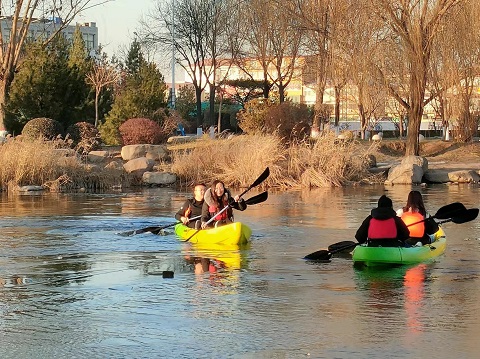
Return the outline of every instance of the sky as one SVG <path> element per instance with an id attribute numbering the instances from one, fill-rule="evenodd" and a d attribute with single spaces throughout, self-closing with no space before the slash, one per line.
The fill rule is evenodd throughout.
<path id="1" fill-rule="evenodd" d="M 102 45 L 103 49 L 109 56 L 116 55 L 121 58 L 128 50 L 135 36 L 134 32 L 139 29 L 142 17 L 152 10 L 157 0 L 113 0 L 101 5 L 96 6 L 83 12 L 76 19 L 77 23 L 95 22 L 98 29 L 99 43 Z M 171 63 L 162 64 L 158 63 L 157 64 L 167 83 L 171 82 Z M 184 78 L 183 72 L 177 64 L 176 71 L 176 80 L 180 81 Z M 102 0 L 97 0 L 98 4 Z"/>
<path id="2" fill-rule="evenodd" d="M 146 14 L 153 6 L 153 0 L 114 0 L 87 10 L 77 17 L 77 22 L 81 23 L 90 22 L 95 22 L 98 29 L 99 43 L 103 45 L 104 51 L 109 55 L 118 54 L 122 48 L 128 48 L 134 38 L 134 33 L 139 26 L 142 15 Z"/>

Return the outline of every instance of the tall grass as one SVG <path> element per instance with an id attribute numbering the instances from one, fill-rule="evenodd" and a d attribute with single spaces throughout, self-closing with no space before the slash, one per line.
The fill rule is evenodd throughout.
<path id="1" fill-rule="evenodd" d="M 10 140 L 0 146 L 0 185 L 2 189 L 15 190 L 18 186 L 29 185 L 39 185 L 54 191 L 70 190 L 82 188 L 89 189 L 98 189 L 109 188 L 115 185 L 119 185 L 122 180 L 120 173 L 112 170 L 98 170 L 93 167 L 85 166 L 79 157 L 74 154 L 66 157 L 64 150 L 56 148 L 56 144 L 50 141 L 45 141 L 40 140 L 28 141 Z"/>
<path id="2" fill-rule="evenodd" d="M 275 135 L 260 135 L 236 136 L 231 139 L 203 140 L 204 142 L 192 149 L 172 150 L 172 171 L 177 174 L 186 186 L 194 182 L 204 182 L 208 184 L 217 179 L 224 181 L 228 186 L 235 187 L 249 186 L 265 168 L 269 166 L 271 174 L 263 185 L 282 189 L 293 188 L 343 186 L 352 182 L 360 182 L 364 180 L 375 181 L 374 177 L 368 173 L 368 155 L 373 152 L 373 147 L 367 148 L 360 146 L 358 142 L 339 140 L 332 134 L 328 133 L 314 141 L 306 141 L 286 145 Z"/>

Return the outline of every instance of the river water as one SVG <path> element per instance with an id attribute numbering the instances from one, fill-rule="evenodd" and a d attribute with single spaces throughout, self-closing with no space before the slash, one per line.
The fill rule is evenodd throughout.
<path id="1" fill-rule="evenodd" d="M 0 358 L 417 358 L 433 356 L 437 358 L 472 358 L 478 356 L 480 324 L 480 222 L 476 220 L 462 224 L 444 223 L 448 241 L 446 253 L 434 262 L 385 270 L 357 270 L 348 256 L 334 257 L 330 263 L 308 263 L 301 257 L 336 242 L 353 239 L 353 233 L 384 191 L 392 198 L 396 208 L 402 207 L 412 186 L 378 186 L 277 193 L 271 193 L 267 201 L 236 213 L 236 219 L 251 226 L 253 233 L 250 246 L 242 249 L 201 249 L 178 241 L 171 229 L 158 236 L 148 233 L 127 237 L 118 233 L 151 225 L 168 224 L 188 193 L 162 188 L 125 193 L 85 194 L 2 195 L 0 205 Z M 479 207 L 479 186 L 438 186 L 419 188 L 431 214 L 445 204 L 459 201 L 470 207 Z M 174 272 L 173 278 L 164 278 L 163 273 Z M 246 198 L 257 193 L 252 190 Z"/>

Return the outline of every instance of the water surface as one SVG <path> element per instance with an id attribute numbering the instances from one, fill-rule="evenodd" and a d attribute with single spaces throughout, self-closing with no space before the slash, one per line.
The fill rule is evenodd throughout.
<path id="1" fill-rule="evenodd" d="M 444 223 L 448 241 L 447 252 L 435 262 L 386 270 L 356 270 L 348 257 L 334 257 L 330 263 L 307 263 L 301 257 L 336 242 L 353 239 L 353 233 L 384 191 L 383 187 L 360 187 L 270 194 L 268 201 L 236 213 L 236 218 L 250 225 L 253 231 L 251 246 L 224 250 L 199 248 L 179 242 L 171 230 L 159 237 L 149 233 L 128 237 L 120 236 L 119 232 L 155 225 L 169 224 L 187 194 L 170 189 L 146 189 L 131 193 L 85 194 L 2 195 L 0 205 L 0 358 L 6 358 L 289 358 L 404 358 L 409 357 L 468 358 L 477 357 L 480 323 L 480 228 L 478 220 L 459 225 Z M 431 213 L 447 203 L 461 201 L 468 207 L 479 207 L 478 186 L 441 186 L 419 188 Z M 386 189 L 397 208 L 403 205 L 411 187 L 397 186 Z M 174 271 L 174 278 L 163 278 L 164 271 Z"/>

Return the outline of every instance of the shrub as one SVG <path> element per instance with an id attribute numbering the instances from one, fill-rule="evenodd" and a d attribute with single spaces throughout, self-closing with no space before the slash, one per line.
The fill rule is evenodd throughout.
<path id="1" fill-rule="evenodd" d="M 41 138 L 51 140 L 55 138 L 59 135 L 63 135 L 63 127 L 58 121 L 47 118 L 36 118 L 27 122 L 24 127 L 22 131 L 22 136 L 27 139 L 36 139 Z"/>
<path id="2" fill-rule="evenodd" d="M 133 118 L 124 122 L 119 128 L 120 134 L 124 145 L 141 144 L 157 144 L 161 143 L 162 135 L 162 128 L 154 121 L 149 119 L 143 118 Z"/>
<path id="3" fill-rule="evenodd" d="M 277 131 L 280 137 L 284 138 L 286 140 L 302 140 L 309 136 L 310 132 L 311 113 L 307 106 L 303 104 L 296 104 L 289 102 L 282 102 L 284 103 L 276 104 L 269 108 L 265 116 L 265 130 L 269 132 Z"/>
<path id="4" fill-rule="evenodd" d="M 271 100 L 267 100 L 263 98 L 254 99 L 247 102 L 244 109 L 238 112 L 237 116 L 238 120 L 238 125 L 245 133 L 250 134 L 256 134 L 260 133 L 264 130 L 265 124 L 265 117 L 270 107 L 274 104 Z"/>
<path id="5" fill-rule="evenodd" d="M 93 150 L 96 150 L 100 148 L 101 144 L 99 131 L 93 124 L 85 122 L 78 122 L 68 127 L 67 132 L 73 142 L 76 151 L 80 153 L 87 153 Z"/>

